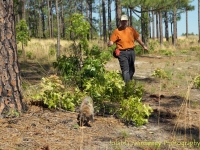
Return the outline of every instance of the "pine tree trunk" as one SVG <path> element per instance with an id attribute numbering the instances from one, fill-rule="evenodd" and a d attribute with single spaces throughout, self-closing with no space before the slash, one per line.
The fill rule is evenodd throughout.
<path id="1" fill-rule="evenodd" d="M 50 5 L 51 9 L 51 33 L 53 39 L 54 37 L 54 23 L 53 10 L 53 1 L 51 1 L 51 7 Z"/>
<path id="2" fill-rule="evenodd" d="M 132 13 L 132 9 L 130 7 L 130 19 L 129 20 L 130 24 L 129 22 L 130 26 L 133 26 L 132 16 L 133 18 Z"/>
<path id="3" fill-rule="evenodd" d="M 100 40 L 102 40 L 102 33 L 103 35 L 102 30 L 102 11 L 99 7 L 99 28 Z M 100 1 L 99 4 L 100 6 Z"/>
<path id="4" fill-rule="evenodd" d="M 160 45 L 163 46 L 163 32 L 162 19 L 162 12 L 160 10 L 159 15 L 159 23 L 160 37 Z"/>
<path id="5" fill-rule="evenodd" d="M 59 13 L 58 4 L 58 0 L 56 0 L 56 10 L 57 24 L 57 61 L 60 56 L 60 25 L 59 22 L 60 24 L 59 19 Z"/>
<path id="6" fill-rule="evenodd" d="M 155 24 L 154 15 L 154 11 L 152 11 L 152 39 L 155 39 Z"/>
<path id="7" fill-rule="evenodd" d="M 174 6 L 173 15 L 173 21 L 174 19 L 173 28 L 173 45 L 176 46 L 176 39 L 177 31 L 177 27 L 176 14 L 177 10 L 176 6 Z"/>
<path id="8" fill-rule="evenodd" d="M 168 18 L 168 14 L 169 13 L 165 12 L 165 35 L 166 41 L 169 41 L 169 31 L 168 22 L 169 24 Z"/>
<path id="9" fill-rule="evenodd" d="M 50 2 L 51 1 L 47 0 L 47 4 L 48 14 L 48 26 L 49 34 L 49 38 L 52 38 L 51 27 L 51 15 L 50 6 Z"/>
<path id="10" fill-rule="evenodd" d="M 186 8 L 186 38 L 188 38 L 188 10 Z"/>
<path id="11" fill-rule="evenodd" d="M 65 24 L 64 11 L 63 5 L 62 3 L 61 10 L 61 19 L 62 29 L 61 27 L 62 31 L 62 38 L 66 38 L 65 27 L 66 29 Z"/>
<path id="12" fill-rule="evenodd" d="M 141 7 L 141 37 L 143 42 L 145 43 L 145 23 L 144 18 L 145 20 L 145 14 L 144 16 L 145 13 L 143 11 L 143 7 Z"/>
<path id="13" fill-rule="evenodd" d="M 21 0 L 22 4 L 22 19 L 26 20 L 26 9 L 25 8 L 26 0 Z"/>
<path id="14" fill-rule="evenodd" d="M 108 0 L 108 35 L 110 39 L 112 29 L 111 22 L 111 0 Z"/>
<path id="15" fill-rule="evenodd" d="M 104 43 L 108 42 L 107 41 L 106 28 L 106 17 L 105 4 L 105 0 L 102 0 L 102 4 L 103 16 L 103 35 Z"/>
<path id="16" fill-rule="evenodd" d="M 44 2 L 45 4 L 44 0 L 43 0 L 41 6 L 41 13 L 42 19 L 41 17 L 42 21 L 41 19 L 42 23 L 42 37 L 45 38 L 46 38 L 45 31 L 45 15 L 43 7 L 44 9 Z"/>
<path id="17" fill-rule="evenodd" d="M 18 62 L 17 53 L 17 49 L 15 35 L 15 31 L 13 5 L 13 0 L 5 0 L 0 2 L 0 50 L 1 48 L 0 55 L 0 115 L 4 117 L 9 113 L 16 111 L 21 112 L 24 110 L 24 106 L 22 102 L 22 91 L 20 75 Z M 15 114 L 10 114 L 13 115 Z"/>
<path id="18" fill-rule="evenodd" d="M 92 26 L 92 0 L 90 0 L 89 3 L 89 20 L 91 27 L 89 33 L 90 31 L 90 38 L 92 41 L 93 37 Z"/>
<path id="19" fill-rule="evenodd" d="M 120 19 L 122 12 L 122 7 L 120 3 L 120 0 L 115 0 L 116 12 L 116 26 L 119 27 L 120 25 Z"/>
<path id="20" fill-rule="evenodd" d="M 157 11 L 156 13 L 156 34 L 157 40 L 159 37 L 159 15 Z"/>

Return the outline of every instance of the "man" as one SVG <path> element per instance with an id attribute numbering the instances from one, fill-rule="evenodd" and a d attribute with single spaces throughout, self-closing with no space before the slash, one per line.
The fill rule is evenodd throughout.
<path id="1" fill-rule="evenodd" d="M 121 24 L 119 28 L 115 29 L 110 38 L 110 40 L 107 45 L 110 46 L 112 46 L 115 42 L 116 44 L 116 49 L 118 49 L 120 53 L 119 54 L 117 58 L 118 58 L 120 66 L 122 73 L 123 79 L 125 82 L 126 83 L 131 80 L 135 72 L 135 63 L 134 65 L 135 60 L 135 56 L 134 45 L 135 47 L 134 41 L 136 40 L 144 49 L 148 51 L 148 49 L 139 37 L 139 33 L 132 27 L 129 27 L 128 24 L 128 16 L 126 15 L 122 15 L 120 24 Z"/>

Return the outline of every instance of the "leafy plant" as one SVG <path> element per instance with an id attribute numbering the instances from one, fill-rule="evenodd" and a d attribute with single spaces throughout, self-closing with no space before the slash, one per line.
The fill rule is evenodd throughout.
<path id="1" fill-rule="evenodd" d="M 106 72 L 100 77 L 96 78 L 92 78 L 86 82 L 85 81 L 84 87 L 84 91 L 86 92 L 93 97 L 97 112 L 99 112 L 102 108 L 104 111 L 107 107 L 108 108 L 108 112 L 116 112 L 123 119 L 128 122 L 133 121 L 139 126 L 147 122 L 147 118 L 143 118 L 150 114 L 150 107 L 145 105 L 140 101 L 142 97 L 144 91 L 142 86 L 140 86 L 136 85 L 135 81 L 130 81 L 126 86 L 125 84 L 121 76 L 121 75 L 114 71 L 112 72 Z M 121 107 L 120 111 L 118 111 L 118 108 L 109 107 L 105 104 L 113 104 L 111 103 L 119 104 L 118 107 Z"/>
<path id="2" fill-rule="evenodd" d="M 74 56 L 70 56 L 68 57 L 64 55 L 62 57 L 58 58 L 59 59 L 55 62 L 53 62 L 53 67 L 58 69 L 61 73 L 61 75 L 65 78 L 63 79 L 69 80 L 74 79 L 75 76 L 76 78 L 77 73 L 79 70 L 78 71 L 79 66 L 79 62 L 78 57 Z"/>
<path id="3" fill-rule="evenodd" d="M 48 107 L 49 108 L 63 108 L 69 110 L 74 111 L 75 107 L 74 100 L 73 96 L 68 92 L 64 91 L 64 86 L 58 76 L 54 75 L 50 75 L 52 76 L 46 78 L 42 78 L 41 86 L 41 90 L 40 91 L 37 95 L 33 97 L 36 100 L 40 100 L 44 102 Z"/>
<path id="4" fill-rule="evenodd" d="M 89 48 L 87 37 L 88 33 L 89 33 L 90 25 L 88 21 L 84 19 L 84 16 L 82 14 L 74 13 L 69 19 L 71 23 L 71 27 L 70 25 L 67 31 L 70 32 L 74 33 L 73 35 L 73 39 L 75 48 L 74 53 L 75 56 L 79 57 L 80 60 L 82 58 L 81 54 L 88 54 Z"/>
<path id="5" fill-rule="evenodd" d="M 174 53 L 172 51 L 168 50 L 159 50 L 160 53 L 165 55 L 168 56 L 174 56 Z"/>
<path id="6" fill-rule="evenodd" d="M 95 77 L 98 77 L 98 75 L 103 73 L 105 71 L 104 66 L 104 64 L 100 61 L 102 60 L 91 58 L 93 57 L 87 57 L 84 62 L 81 72 L 81 76 L 83 79 Z"/>
<path id="7" fill-rule="evenodd" d="M 22 44 L 22 50 L 24 58 L 25 61 L 26 59 L 26 54 L 24 49 L 24 45 L 26 46 L 30 40 L 28 29 L 28 27 L 25 20 L 23 19 L 21 20 L 20 20 L 18 24 L 16 26 L 16 38 L 17 42 Z"/>
<path id="8" fill-rule="evenodd" d="M 142 55 L 144 52 L 143 48 L 139 45 L 136 45 L 134 48 L 136 54 L 138 55 Z"/>
<path id="9" fill-rule="evenodd" d="M 197 47 L 190 47 L 191 52 L 192 51 L 195 51 L 199 49 L 199 47 L 195 46 Z"/>
<path id="10" fill-rule="evenodd" d="M 136 84 L 135 80 L 132 80 L 128 82 L 125 87 L 125 91 L 124 91 L 125 93 L 125 97 L 131 97 L 129 96 L 137 97 L 141 98 L 143 95 L 144 91 L 143 86 L 139 85 L 136 85 Z"/>
<path id="11" fill-rule="evenodd" d="M 194 80 L 194 84 L 196 88 L 200 88 L 200 75 L 198 76 L 196 76 Z"/>
<path id="12" fill-rule="evenodd" d="M 149 117 L 151 113 L 152 112 L 153 112 L 152 108 L 150 106 L 146 105 L 141 102 L 141 98 L 137 97 L 132 97 L 132 96 L 127 99 L 122 100 L 121 103 L 120 108 L 118 113 L 121 119 L 125 119 L 123 120 L 130 122 L 134 122 L 136 126 L 140 126 L 148 122 L 148 119 L 145 117 Z"/>
<path id="13" fill-rule="evenodd" d="M 19 56 L 21 56 L 23 52 L 21 51 L 23 50 L 17 50 L 18 57 Z"/>
<path id="14" fill-rule="evenodd" d="M 189 52 L 186 50 L 183 50 L 179 51 L 183 54 L 185 54 Z"/>
<path id="15" fill-rule="evenodd" d="M 158 41 L 152 40 L 154 41 L 150 41 L 148 44 L 148 47 L 150 52 L 153 51 L 160 45 Z"/>
<path id="16" fill-rule="evenodd" d="M 51 47 L 49 49 L 49 54 L 48 52 L 49 56 L 54 56 L 56 53 L 56 49 Z"/>
<path id="17" fill-rule="evenodd" d="M 125 130 L 121 130 L 123 131 L 120 131 L 120 137 L 123 139 L 125 139 L 129 137 L 129 133 Z"/>
<path id="18" fill-rule="evenodd" d="M 26 53 L 26 55 L 28 59 L 32 59 L 33 57 L 33 52 L 29 51 Z"/>
<path id="19" fill-rule="evenodd" d="M 162 69 L 158 68 L 153 72 L 153 76 L 157 77 L 161 79 L 166 79 L 164 78 L 169 79 L 169 75 L 166 73 L 167 72 Z"/>

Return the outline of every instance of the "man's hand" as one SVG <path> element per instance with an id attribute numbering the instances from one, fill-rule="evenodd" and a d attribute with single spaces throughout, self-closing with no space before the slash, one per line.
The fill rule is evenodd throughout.
<path id="1" fill-rule="evenodd" d="M 149 51 L 147 47 L 144 45 L 143 44 L 143 48 L 147 51 Z"/>
<path id="2" fill-rule="evenodd" d="M 110 41 L 107 43 L 107 47 L 108 45 L 109 47 L 113 45 L 113 43 L 114 42 Z"/>

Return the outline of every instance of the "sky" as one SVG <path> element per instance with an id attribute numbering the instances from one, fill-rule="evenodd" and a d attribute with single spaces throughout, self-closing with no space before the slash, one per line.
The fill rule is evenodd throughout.
<path id="1" fill-rule="evenodd" d="M 191 5 L 195 6 L 195 10 L 191 11 L 188 11 L 188 33 L 192 33 L 193 32 L 194 34 L 198 34 L 198 0 L 194 0 L 191 4 Z M 181 20 L 177 22 L 177 28 L 178 36 L 183 35 L 181 34 L 186 32 L 186 13 L 182 13 L 181 16 Z"/>

